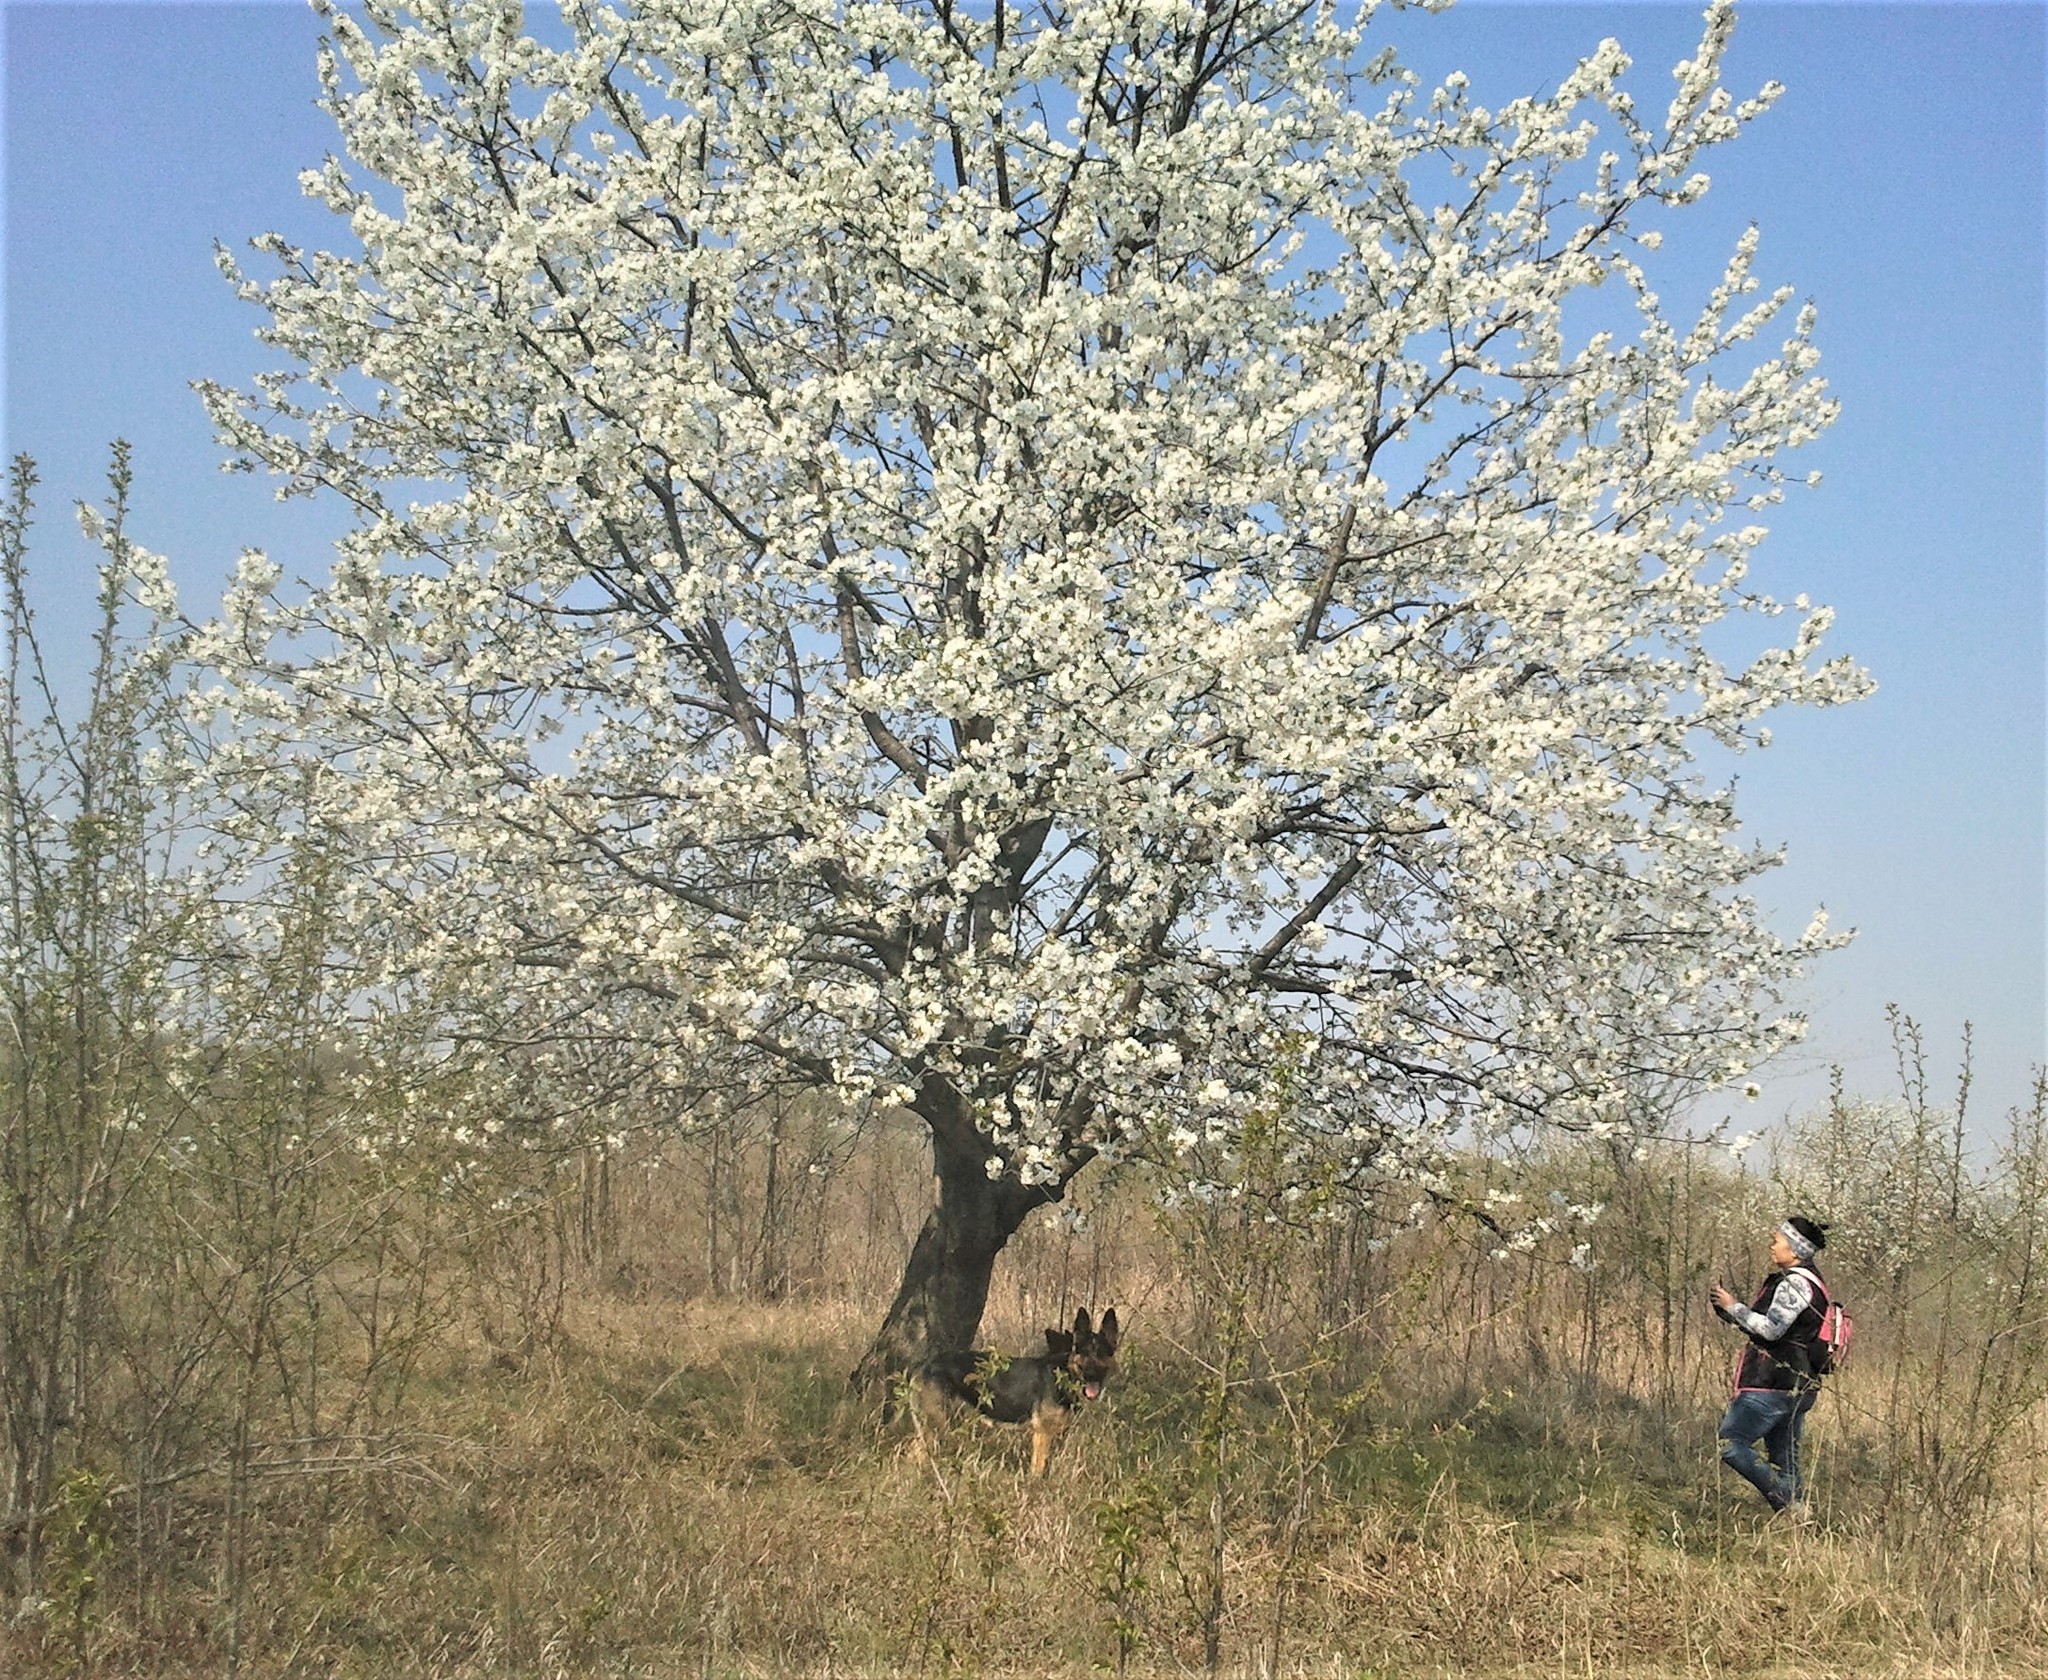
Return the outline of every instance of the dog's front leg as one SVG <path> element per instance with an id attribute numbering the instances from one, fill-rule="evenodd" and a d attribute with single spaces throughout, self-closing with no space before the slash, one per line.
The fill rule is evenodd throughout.
<path id="1" fill-rule="evenodd" d="M 1047 1473 L 1052 1452 L 1066 1421 L 1066 1413 L 1064 1408 L 1052 1403 L 1043 1403 L 1034 1409 L 1031 1415 L 1032 1449 L 1031 1474 L 1042 1477 Z"/>

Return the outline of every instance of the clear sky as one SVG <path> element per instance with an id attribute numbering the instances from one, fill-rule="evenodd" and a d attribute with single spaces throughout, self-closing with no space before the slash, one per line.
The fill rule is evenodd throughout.
<path id="1" fill-rule="evenodd" d="M 1803 591 L 1838 608 L 1834 645 L 1865 662 L 1881 686 L 1862 706 L 1780 718 L 1774 747 L 1741 763 L 1741 805 L 1754 835 L 1790 852 L 1760 893 L 1789 933 L 1820 903 L 1859 936 L 1806 986 L 1813 1038 L 1733 1120 L 1754 1130 L 1817 1096 L 1826 1064 L 1843 1063 L 1852 1089 L 1879 1095 L 1894 1088 L 1883 1007 L 1894 1002 L 1923 1022 L 1945 1085 L 1965 1018 L 1977 1031 L 1977 1132 L 1990 1131 L 2048 1054 L 2044 566 L 2044 272 L 2048 272 L 2044 5 L 1814 5 L 1752 0 L 1739 24 L 1727 76 L 1739 93 L 1775 77 L 1789 92 L 1747 138 L 1716 155 L 1707 202 L 1672 223 L 1655 277 L 1674 304 L 1704 292 L 1745 224 L 1762 227 L 1761 277 L 1794 285 L 1818 303 L 1823 366 L 1845 410 L 1834 432 L 1797 460 L 1827 477 L 1774 514 L 1758 582 L 1783 598 Z M 335 143 L 313 100 L 315 20 L 297 0 L 139 6 L 0 0 L 5 106 L 4 447 L 36 455 L 44 472 L 43 574 L 55 590 L 80 559 L 60 510 L 96 491 L 109 438 L 135 444 L 137 539 L 169 555 L 189 607 L 204 609 L 242 546 L 265 546 L 292 571 L 317 571 L 336 513 L 272 500 L 265 484 L 225 475 L 189 380 L 242 381 L 270 361 L 252 335 L 261 320 L 216 275 L 211 249 L 274 228 L 308 244 L 339 244 L 347 231 L 299 198 L 295 177 Z M 1466 69 L 1482 103 L 1549 86 L 1606 34 L 1635 57 L 1639 104 L 1661 112 L 1671 67 L 1697 40 L 1696 6 L 1494 3 L 1392 18 L 1387 33 L 1425 75 Z M 55 601 L 42 617 L 53 637 L 82 621 Z"/>

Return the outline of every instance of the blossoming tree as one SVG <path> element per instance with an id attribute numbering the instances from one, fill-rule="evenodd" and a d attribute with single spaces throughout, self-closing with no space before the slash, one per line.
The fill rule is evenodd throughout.
<path id="1" fill-rule="evenodd" d="M 1754 742 L 1773 707 L 1851 697 L 1863 679 L 1817 652 L 1827 615 L 1806 610 L 1787 646 L 1731 663 L 1711 632 L 1731 612 L 1777 612 L 1743 582 L 1786 452 L 1830 418 L 1802 313 L 1774 352 L 1753 342 L 1790 300 L 1754 292 L 1747 238 L 1696 321 L 1669 323 L 1640 266 L 1661 218 L 1706 190 L 1695 164 L 1769 101 L 1734 102 L 1717 79 L 1732 14 L 1717 3 L 1660 121 L 1638 114 L 1619 45 L 1604 42 L 1549 94 L 1483 110 L 1458 78 L 1425 93 L 1354 17 L 1302 0 L 645 0 L 629 8 L 571 0 L 530 34 L 518 0 L 369 0 L 331 11 L 325 95 L 347 147 L 306 183 L 350 224 L 351 255 L 262 243 L 271 271 L 237 277 L 291 371 L 208 400 L 236 453 L 360 510 L 328 576 L 291 589 L 251 555 L 211 645 L 238 680 L 250 764 L 318 751 L 327 809 L 416 922 L 403 960 L 606 998 L 734 1102 L 778 1078 L 912 1109 L 930 1130 L 938 1193 L 864 1373 L 971 1339 L 1004 1241 L 1094 1158 L 1228 1141 L 1278 1054 L 1289 1057 L 1290 1126 L 1369 1172 L 1443 1125 L 1618 1125 L 1631 1086 L 1721 1084 L 1798 1031 L 1781 988 L 1828 934 L 1774 938 L 1741 885 L 1772 860 L 1737 843 L 1730 794 L 1700 770 L 1699 745 Z"/>

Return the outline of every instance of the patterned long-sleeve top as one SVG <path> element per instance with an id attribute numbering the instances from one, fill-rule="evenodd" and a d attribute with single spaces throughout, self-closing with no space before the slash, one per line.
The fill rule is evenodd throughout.
<path id="1" fill-rule="evenodd" d="M 1724 1316 L 1754 1339 L 1770 1342 L 1780 1341 L 1801 1314 L 1813 1304 L 1813 1290 L 1810 1281 L 1796 1270 L 1781 1274 L 1767 1304 L 1761 1312 L 1753 1307 L 1734 1306 L 1725 1310 Z"/>

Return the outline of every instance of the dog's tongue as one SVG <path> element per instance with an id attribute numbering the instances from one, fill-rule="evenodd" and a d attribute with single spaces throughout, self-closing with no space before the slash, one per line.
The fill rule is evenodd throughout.
<path id="1" fill-rule="evenodd" d="M 1084 1384 L 1084 1396 L 1091 1400 L 1099 1396 L 1101 1385 L 1096 1383 Z"/>

